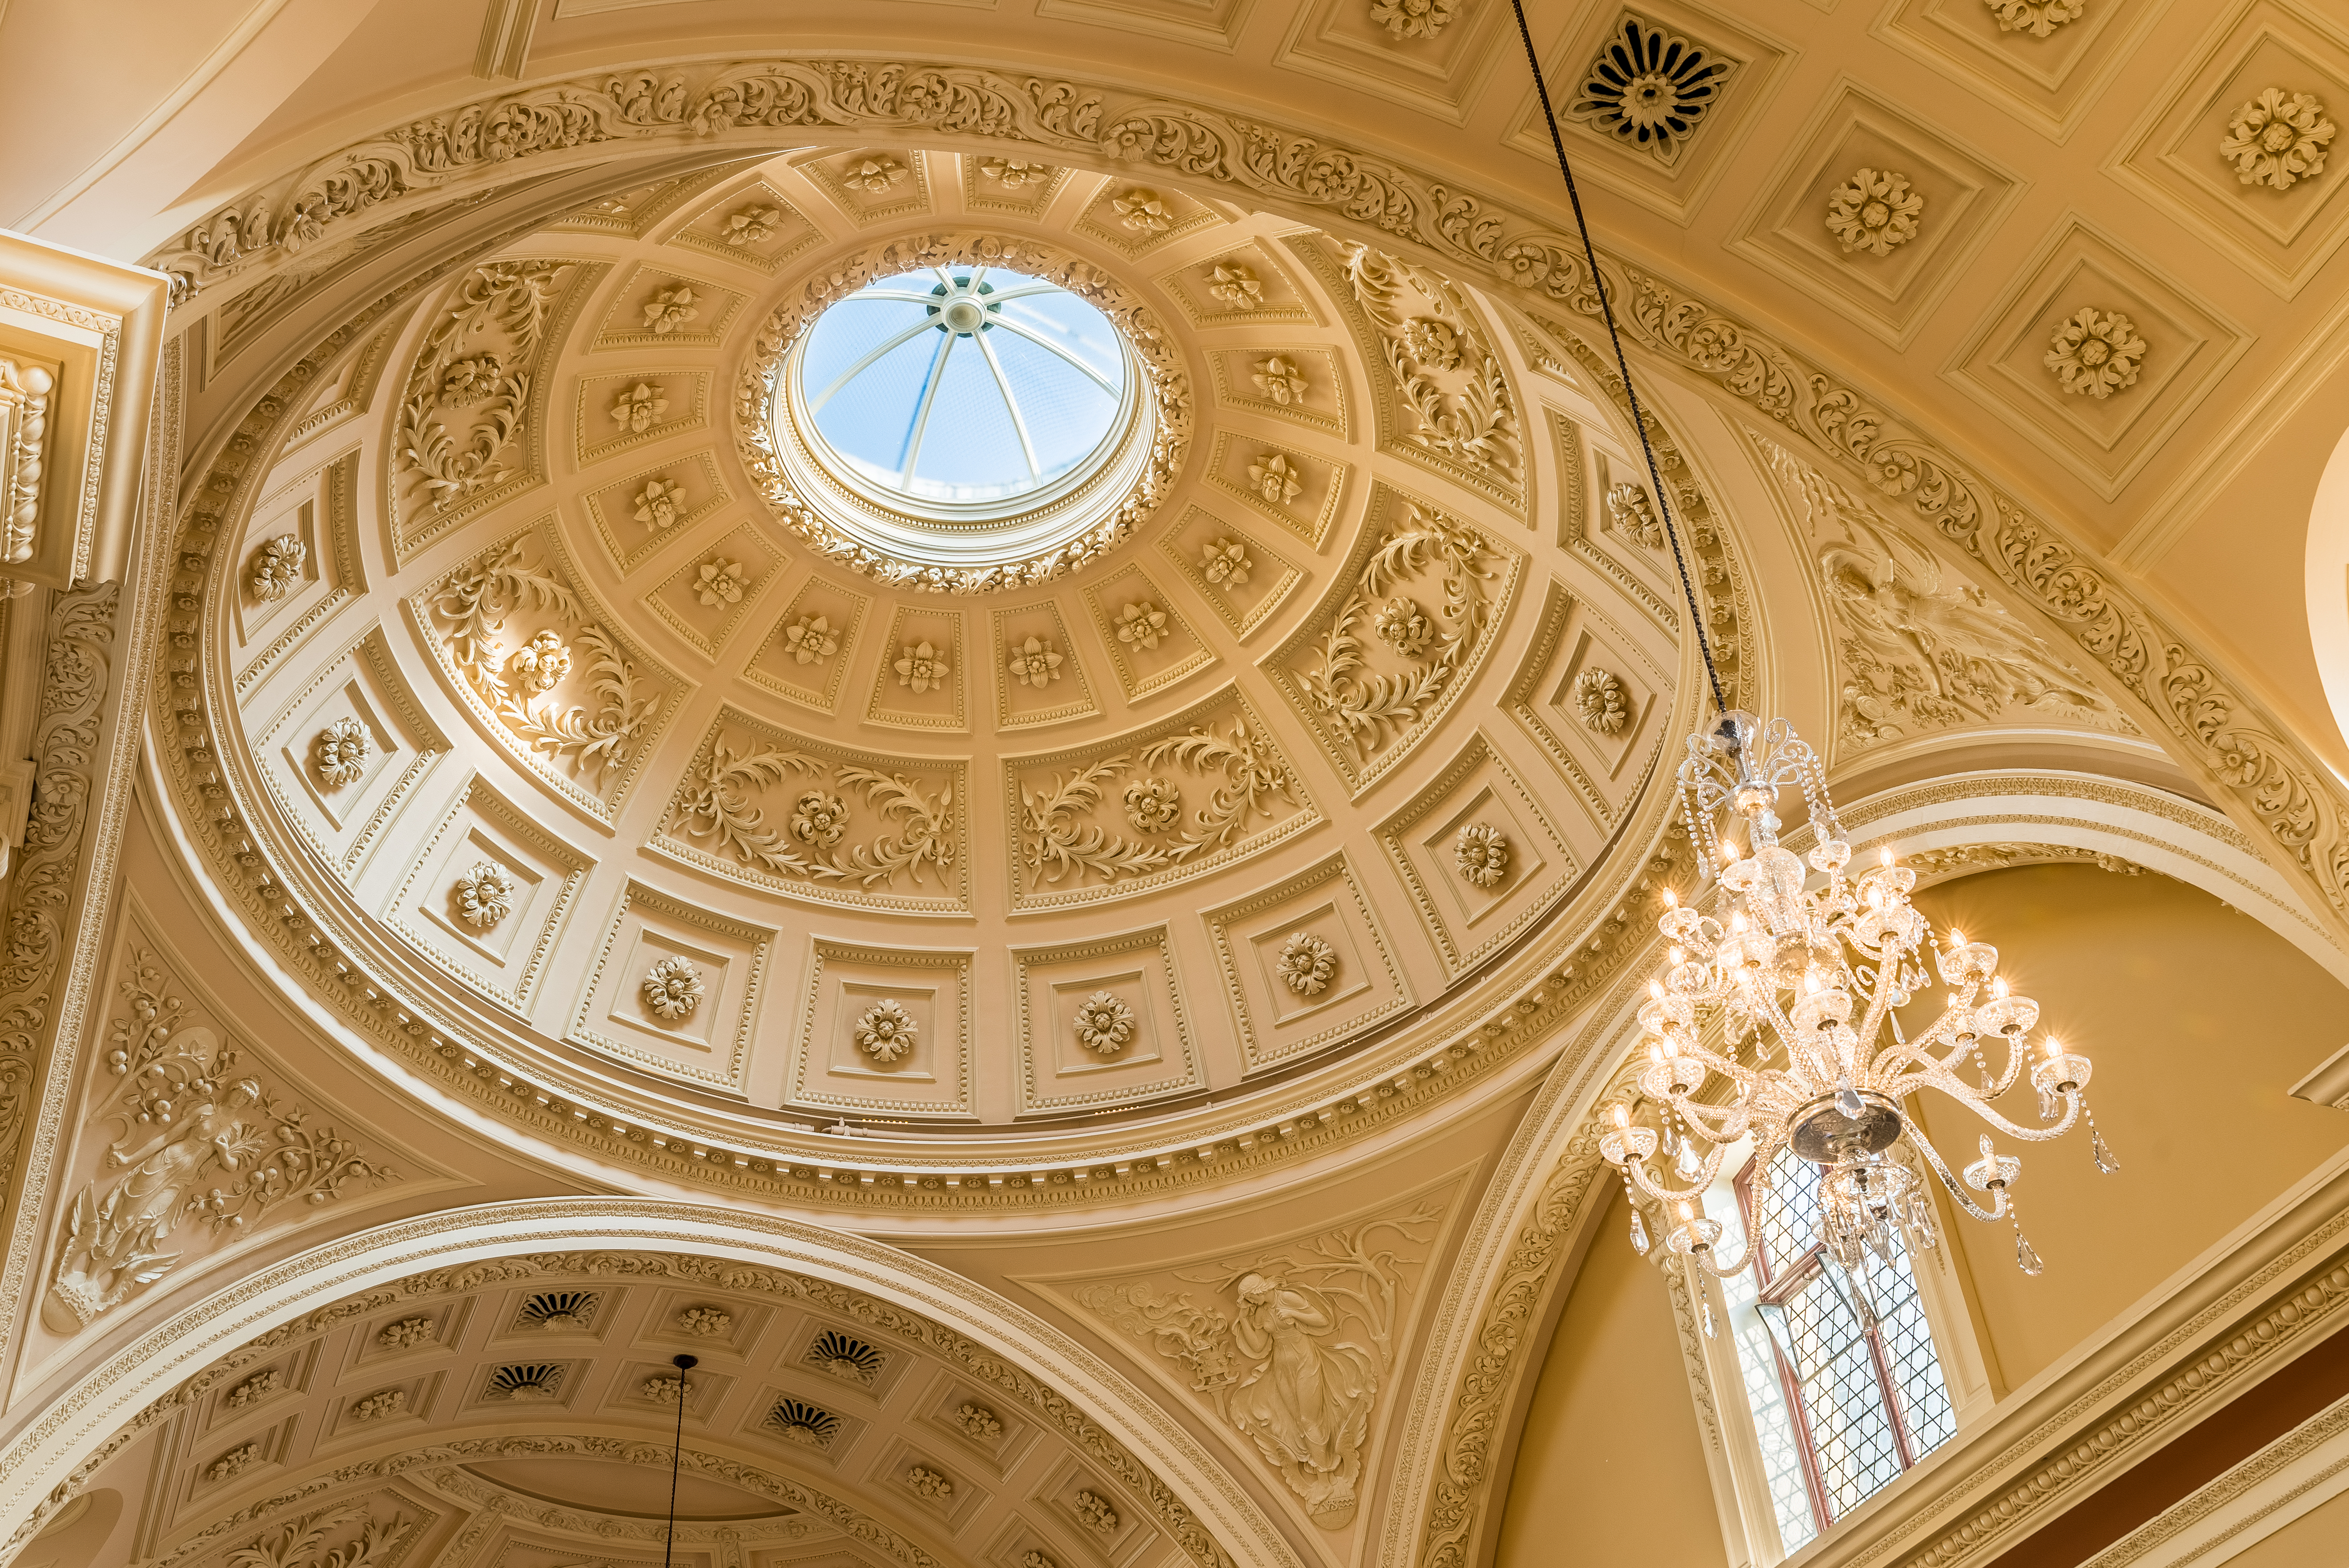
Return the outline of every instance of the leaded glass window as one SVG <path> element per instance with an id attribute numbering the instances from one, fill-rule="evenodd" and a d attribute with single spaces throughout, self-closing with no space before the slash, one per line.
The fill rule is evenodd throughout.
<path id="1" fill-rule="evenodd" d="M 1847 1274 L 1818 1240 L 1820 1171 L 1808 1162 L 1782 1150 L 1765 1189 L 1747 1179 L 1739 1182 L 1740 1216 L 1756 1240 L 1751 1278 L 1728 1293 L 1733 1319 L 1761 1326 L 1738 1335 L 1741 1365 L 1746 1372 L 1784 1542 L 1790 1549 L 1849 1511 L 1955 1433 L 1955 1411 L 1944 1383 L 1910 1260 L 1899 1243 L 1889 1260 L 1872 1258 L 1858 1276 Z M 1798 1497 L 1783 1473 L 1790 1450 L 1804 1482 Z"/>

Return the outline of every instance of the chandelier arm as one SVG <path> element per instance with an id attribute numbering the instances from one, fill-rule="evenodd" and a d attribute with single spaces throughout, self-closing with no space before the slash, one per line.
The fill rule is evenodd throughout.
<path id="1" fill-rule="evenodd" d="M 1750 1113 L 1742 1106 L 1734 1105 L 1728 1107 L 1706 1106 L 1683 1099 L 1674 1102 L 1683 1118 L 1697 1124 L 1705 1138 L 1716 1146 L 1735 1141 L 1735 1135 L 1731 1134 L 1726 1124 L 1733 1117 L 1750 1122 Z"/>
<path id="2" fill-rule="evenodd" d="M 1885 978 L 1880 960 L 1870 984 L 1862 990 L 1867 999 L 1861 1023 L 1855 1026 L 1856 1037 L 1863 1043 L 1876 1040 L 1882 1029 L 1885 1016 L 1890 1006 L 1889 997 L 1894 986 Z M 1855 967 L 1854 979 L 1857 978 Z"/>
<path id="3" fill-rule="evenodd" d="M 1929 1064 L 1937 1068 L 1954 1071 L 1954 1062 L 1962 1058 L 1963 1054 L 1954 1038 L 1937 1027 L 1908 1041 L 1896 1040 L 1881 1047 L 1878 1054 L 1878 1061 L 1912 1062 Z M 1948 1056 L 1935 1054 L 1942 1050 L 1950 1051 Z"/>
<path id="4" fill-rule="evenodd" d="M 1749 1084 L 1758 1080 L 1752 1070 L 1742 1066 L 1733 1059 L 1713 1051 L 1692 1034 L 1685 1040 L 1678 1036 L 1670 1037 L 1679 1054 L 1699 1062 L 1709 1069 L 1741 1084 Z"/>
<path id="5" fill-rule="evenodd" d="M 2019 1080 L 2029 1058 L 2028 1047 L 2019 1036 L 2001 1035 L 2006 1048 L 2006 1058 L 2002 1073 L 1996 1077 L 1994 1094 L 2002 1094 Z"/>
<path id="6" fill-rule="evenodd" d="M 2077 1088 L 2060 1091 L 2065 1102 L 2064 1113 L 2058 1120 L 2035 1126 L 2015 1122 L 1995 1109 L 1979 1090 L 1970 1088 L 1940 1065 L 1931 1063 L 1927 1071 L 1913 1076 L 1920 1087 L 1931 1087 L 1969 1109 L 1992 1128 L 2022 1141 L 2050 1141 L 2068 1131 L 2077 1122 L 2085 1099 Z"/>
<path id="7" fill-rule="evenodd" d="M 2063 1091 L 2064 1112 L 2057 1121 L 2036 1127 L 2014 1122 L 1985 1106 L 1978 1114 L 1995 1128 L 2020 1140 L 2037 1142 L 2051 1141 L 2071 1130 L 2079 1120 L 2084 1101 L 2079 1090 Z"/>
<path id="8" fill-rule="evenodd" d="M 1624 1161 L 1623 1169 L 1630 1172 L 1638 1187 L 1653 1200 L 1665 1204 L 1693 1202 L 1702 1205 L 1702 1196 L 1718 1174 L 1723 1146 L 1717 1145 L 1707 1156 L 1700 1174 L 1690 1188 L 1676 1191 L 1656 1181 L 1649 1173 L 1646 1160 L 1637 1159 Z"/>
<path id="9" fill-rule="evenodd" d="M 1928 1085 L 1953 1097 L 1962 1097 L 1970 1101 L 1980 1097 L 1980 1092 L 1959 1080 L 1947 1061 L 1921 1051 L 1917 1042 L 1888 1047 L 1878 1054 L 1871 1070 L 1879 1075 L 1903 1076 L 1923 1087 Z"/>
<path id="10" fill-rule="evenodd" d="M 1692 1247 L 1686 1255 L 1691 1263 L 1716 1279 L 1728 1281 L 1744 1273 L 1751 1266 L 1753 1252 L 1750 1237 L 1733 1263 L 1725 1264 L 1715 1262 L 1713 1247 L 1708 1245 Z"/>
<path id="11" fill-rule="evenodd" d="M 1987 1210 L 1976 1203 L 1949 1169 L 1938 1151 L 1911 1119 L 1904 1113 L 1902 1119 L 1911 1144 L 1925 1161 L 1951 1196 L 1971 1217 L 1987 1222 L 1994 1222 L 2006 1217 L 2011 1208 L 2004 1185 L 1996 1190 L 1993 1205 Z"/>

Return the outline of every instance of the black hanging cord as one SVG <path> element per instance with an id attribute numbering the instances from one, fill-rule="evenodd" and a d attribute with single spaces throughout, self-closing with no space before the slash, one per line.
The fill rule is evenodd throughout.
<path id="1" fill-rule="evenodd" d="M 678 1408 L 677 1423 L 672 1452 L 672 1476 L 667 1524 L 667 1534 L 664 1555 L 664 1568 L 672 1567 L 682 1429 L 687 1390 L 684 1374 L 698 1365 L 698 1358 L 690 1354 L 679 1354 L 672 1357 L 672 1364 L 678 1369 L 677 1403 Z"/>
<path id="2" fill-rule="evenodd" d="M 1713 696 L 1722 713 L 1730 710 L 1711 648 L 1667 496 L 1645 427 L 1645 423 L 1604 281 L 1601 277 L 1587 221 L 1521 0 L 1511 0 L 1528 64 L 1576 221 L 1593 288 L 1599 294 L 1602 313 L 1678 573 Z"/>

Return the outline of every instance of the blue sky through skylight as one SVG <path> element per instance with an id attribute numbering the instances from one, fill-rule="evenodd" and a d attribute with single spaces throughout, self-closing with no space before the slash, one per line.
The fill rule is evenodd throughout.
<path id="1" fill-rule="evenodd" d="M 1129 371 L 1115 327 L 1095 307 L 1057 285 L 1013 272 L 965 265 L 906 273 L 876 281 L 829 306 L 811 330 L 796 359 L 800 393 L 818 434 L 863 480 L 915 500 L 968 503 L 1011 499 L 1060 480 L 1101 448 L 1115 422 Z"/>

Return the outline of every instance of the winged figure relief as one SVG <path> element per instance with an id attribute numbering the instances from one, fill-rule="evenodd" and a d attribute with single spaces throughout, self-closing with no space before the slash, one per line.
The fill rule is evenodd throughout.
<path id="1" fill-rule="evenodd" d="M 1862 745 L 1972 723 L 2013 722 L 2026 715 L 2060 724 L 2123 730 L 2131 727 L 2116 707 L 2077 671 L 2054 655 L 2043 642 L 1971 583 L 1951 581 L 1938 559 L 1907 539 L 1837 510 L 1848 537 L 1821 548 L 1818 557 L 1846 665 L 1840 699 L 1848 735 Z"/>

